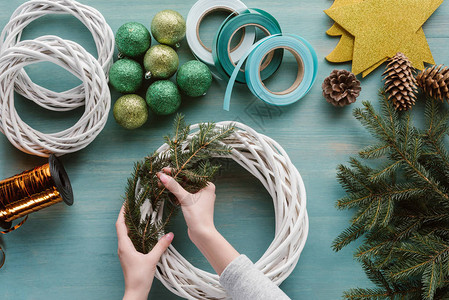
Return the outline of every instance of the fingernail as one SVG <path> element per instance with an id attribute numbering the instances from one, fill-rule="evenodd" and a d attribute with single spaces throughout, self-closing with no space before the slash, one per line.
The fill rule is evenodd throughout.
<path id="1" fill-rule="evenodd" d="M 166 234 L 165 237 L 167 240 L 172 241 L 174 237 L 174 235 L 171 231 L 170 233 Z"/>
<path id="2" fill-rule="evenodd" d="M 163 173 L 159 173 L 159 178 L 162 183 L 165 184 L 167 183 L 169 178 L 168 177 L 167 175 Z"/>

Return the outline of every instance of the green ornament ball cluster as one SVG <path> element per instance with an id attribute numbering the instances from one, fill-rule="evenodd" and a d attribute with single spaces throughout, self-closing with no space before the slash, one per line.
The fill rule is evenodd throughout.
<path id="1" fill-rule="evenodd" d="M 118 124 L 127 129 L 134 129 L 143 125 L 148 120 L 148 107 L 155 115 L 168 115 L 177 111 L 181 104 L 182 95 L 197 97 L 204 95 L 211 85 L 212 77 L 210 70 L 206 65 L 198 61 L 190 61 L 184 64 L 179 69 L 179 57 L 175 50 L 186 35 L 186 23 L 184 19 L 178 12 L 171 10 L 164 10 L 157 13 L 151 23 L 151 34 L 145 26 L 136 22 L 129 22 L 121 26 L 116 33 L 116 45 L 123 59 L 116 61 L 110 69 L 110 85 L 119 92 L 125 94 L 116 101 L 113 110 L 114 117 Z M 141 88 L 144 78 L 155 80 L 148 88 L 144 99 L 135 93 Z M 151 35 L 161 44 L 151 46 Z M 177 71 L 176 84 L 169 80 Z"/>
<path id="2" fill-rule="evenodd" d="M 202 96 L 207 92 L 210 87 L 212 83 L 212 75 L 209 69 L 205 64 L 197 60 L 193 60 L 189 61 L 182 65 L 178 71 L 176 78 L 177 83 L 181 91 L 188 96 L 193 97 L 198 97 Z"/>
<path id="3" fill-rule="evenodd" d="M 110 79 L 110 83 L 115 89 L 121 93 L 133 93 L 137 91 L 141 86 L 143 81 L 144 73 L 143 69 L 139 63 L 133 60 L 129 59 L 122 59 L 117 61 L 111 66 L 109 75 Z"/>
<path id="4" fill-rule="evenodd" d="M 120 52 L 123 56 L 134 58 L 142 55 L 148 50 L 151 45 L 151 36 L 149 31 L 143 24 L 135 22 L 129 22 L 122 25 L 118 30 L 115 38 L 117 47 Z"/>
<path id="5" fill-rule="evenodd" d="M 148 110 L 147 105 L 144 99 L 138 95 L 134 94 L 129 94 L 123 96 L 118 99 L 114 105 L 113 110 L 113 114 L 115 119 L 118 124 L 127 129 L 135 129 L 140 127 L 145 124 L 148 118 Z"/>

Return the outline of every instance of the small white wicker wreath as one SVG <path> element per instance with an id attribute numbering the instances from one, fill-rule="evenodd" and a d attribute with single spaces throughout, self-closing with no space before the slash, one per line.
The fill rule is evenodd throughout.
<path id="1" fill-rule="evenodd" d="M 277 142 L 266 136 L 258 133 L 250 127 L 240 123 L 226 121 L 217 123 L 217 126 L 225 126 L 233 123 L 236 128 L 235 134 L 223 141 L 234 149 L 229 157 L 235 161 L 260 180 L 273 199 L 275 218 L 275 235 L 274 239 L 264 254 L 254 265 L 276 284 L 280 285 L 290 274 L 296 265 L 306 241 L 308 233 L 308 217 L 306 209 L 306 193 L 303 181 L 298 171 L 292 163 L 284 150 Z M 224 290 L 219 283 L 219 279 L 217 275 L 206 272 L 193 266 L 171 245 L 168 250 L 163 254 L 157 268 L 156 276 L 170 291 L 179 296 L 189 299 L 229 299 Z M 163 153 L 169 150 L 168 144 L 164 144 L 156 152 Z M 191 129 L 196 129 L 199 125 L 193 125 Z"/>
<path id="2" fill-rule="evenodd" d="M 67 41 L 55 36 L 45 36 L 32 40 L 20 41 L 16 46 L 6 49 L 0 57 L 0 130 L 16 148 L 30 154 L 47 157 L 51 154 L 61 155 L 77 151 L 85 147 L 92 142 L 105 126 L 110 108 L 111 102 L 108 84 L 103 69 L 96 59 L 77 43 L 71 41 Z M 20 119 L 14 105 L 14 88 L 16 80 L 23 68 L 27 65 L 45 61 L 52 62 L 64 68 L 80 79 L 85 93 L 85 110 L 82 116 L 75 125 L 61 132 L 46 134 L 32 128 Z"/>
<path id="3" fill-rule="evenodd" d="M 81 21 L 88 29 L 92 34 L 98 53 L 98 60 L 108 78 L 109 70 L 113 62 L 114 44 L 114 35 L 112 30 L 100 12 L 91 7 L 72 0 L 32 0 L 23 4 L 15 10 L 0 36 L 0 53 L 16 45 L 20 41 L 23 29 L 33 21 L 43 16 L 51 14 L 68 14 L 72 15 Z M 44 108 L 56 111 L 67 111 L 84 105 L 85 94 L 83 84 L 72 89 L 62 92 L 55 92 L 33 83 L 25 71 L 21 70 L 17 77 L 15 84 L 16 91 L 28 99 L 33 101 Z"/>

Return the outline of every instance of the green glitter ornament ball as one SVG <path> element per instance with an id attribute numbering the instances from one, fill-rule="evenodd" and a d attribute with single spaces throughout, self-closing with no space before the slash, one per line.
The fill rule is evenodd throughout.
<path id="1" fill-rule="evenodd" d="M 168 80 L 161 80 L 153 83 L 148 89 L 146 95 L 146 100 L 150 108 L 155 114 L 160 115 L 168 115 L 173 113 L 177 111 L 181 103 L 181 96 L 177 87 L 174 83 Z"/>
<path id="2" fill-rule="evenodd" d="M 147 121 L 148 117 L 148 109 L 145 100 L 141 97 L 135 94 L 130 94 L 122 96 L 118 99 L 114 105 L 113 112 L 114 117 L 117 123 L 123 127 L 127 129 L 135 129 L 141 127 Z"/>
<path id="3" fill-rule="evenodd" d="M 192 97 L 196 97 L 203 96 L 207 92 L 211 85 L 212 81 L 212 77 L 211 73 L 209 69 L 205 64 L 201 62 L 196 60 L 192 60 L 187 62 L 180 67 L 178 72 L 176 78 L 177 83 L 181 91 L 188 96 Z"/>
<path id="4" fill-rule="evenodd" d="M 148 50 L 151 45 L 151 37 L 150 33 L 146 27 L 140 23 L 134 22 L 129 22 L 122 25 L 118 30 L 116 34 L 116 44 L 118 49 L 122 55 L 134 58 L 142 55 Z"/>
<path id="5" fill-rule="evenodd" d="M 155 45 L 148 50 L 145 55 L 144 60 L 144 67 L 147 72 L 145 76 L 146 78 L 161 79 L 167 79 L 174 75 L 178 69 L 179 63 L 179 59 L 177 54 L 171 47 L 164 45 Z"/>
<path id="6" fill-rule="evenodd" d="M 110 83 L 118 92 L 123 93 L 133 93 L 137 91 L 141 86 L 143 81 L 144 73 L 143 69 L 140 64 L 133 60 L 129 59 L 120 59 L 113 64 L 110 69 L 109 75 Z"/>
<path id="7" fill-rule="evenodd" d="M 174 47 L 179 47 L 179 43 L 184 39 L 186 32 L 186 23 L 184 18 L 178 12 L 171 10 L 164 10 L 157 13 L 153 19 L 151 25 L 151 32 L 154 38 L 161 44 L 165 44 Z"/>

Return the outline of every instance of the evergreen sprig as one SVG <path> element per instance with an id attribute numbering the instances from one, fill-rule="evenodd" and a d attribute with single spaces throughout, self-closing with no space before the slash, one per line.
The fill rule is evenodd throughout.
<path id="1" fill-rule="evenodd" d="M 168 146 L 168 151 L 161 153 L 155 152 L 142 161 L 136 163 L 132 176 L 128 181 L 125 193 L 125 221 L 129 230 L 129 236 L 137 250 L 142 253 L 148 253 L 154 246 L 169 224 L 179 207 L 177 200 L 168 190 L 160 184 L 157 173 L 166 167 L 171 168 L 171 174 L 188 192 L 195 193 L 205 187 L 209 181 L 212 181 L 220 166 L 212 163 L 213 157 L 228 155 L 232 149 L 222 142 L 233 133 L 234 129 L 233 125 L 225 126 L 218 126 L 214 123 L 206 123 L 200 124 L 198 129 L 193 136 L 189 137 L 191 126 L 186 124 L 183 115 L 177 115 L 174 122 L 173 135 L 165 135 L 165 141 Z M 147 215 L 150 207 L 156 214 Z M 161 219 L 157 221 L 156 213 L 162 215 Z"/>
<path id="2" fill-rule="evenodd" d="M 351 158 L 348 166 L 339 165 L 337 178 L 348 195 L 337 201 L 336 207 L 340 209 L 353 209 L 355 213 L 351 220 L 351 225 L 334 240 L 333 249 L 338 251 L 358 238 L 363 237 L 363 243 L 356 251 L 354 256 L 361 264 L 368 277 L 377 287 L 372 289 L 352 289 L 345 292 L 343 296 L 347 299 L 449 299 L 449 153 L 444 141 L 449 132 L 449 112 L 438 103 L 429 99 L 426 103 L 424 128 L 418 128 L 413 122 L 410 112 L 398 114 L 382 90 L 380 97 L 381 113 L 377 112 L 369 102 L 363 102 L 363 108 L 355 108 L 354 115 L 377 141 L 359 152 L 359 158 Z"/>

